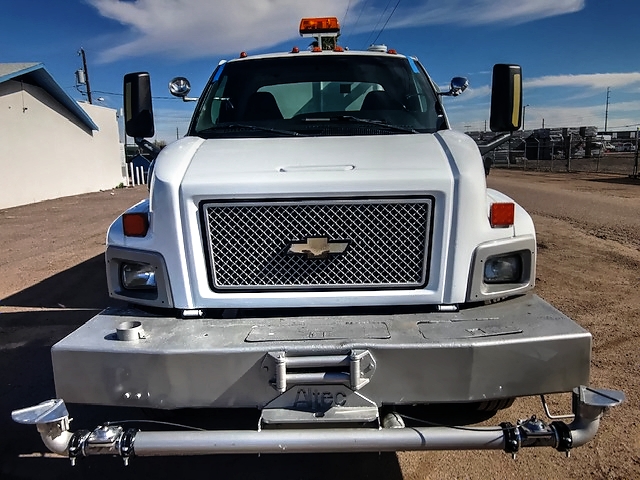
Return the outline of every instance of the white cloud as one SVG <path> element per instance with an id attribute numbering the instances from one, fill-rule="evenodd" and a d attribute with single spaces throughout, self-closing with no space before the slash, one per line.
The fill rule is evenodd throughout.
<path id="1" fill-rule="evenodd" d="M 470 87 L 462 94 L 455 100 L 458 101 L 468 101 L 474 99 L 480 98 L 489 97 L 491 93 L 491 88 L 488 84 L 476 87 Z"/>
<path id="2" fill-rule="evenodd" d="M 537 0 L 533 1 L 511 0 L 449 0 L 445 2 L 441 0 L 427 0 L 410 9 L 399 10 L 388 26 L 392 28 L 439 24 L 454 24 L 479 25 L 497 23 L 517 24 L 544 18 L 580 11 L 585 7 L 585 0 Z"/>
<path id="3" fill-rule="evenodd" d="M 156 134 L 154 138 L 164 140 L 168 142 L 176 140 L 176 132 L 178 137 L 184 136 L 188 128 L 191 117 L 191 112 L 189 108 L 180 109 L 161 107 L 154 110 Z"/>
<path id="4" fill-rule="evenodd" d="M 583 91 L 584 88 L 595 90 L 602 90 L 608 87 L 615 88 L 637 86 L 629 91 L 636 92 L 640 91 L 640 72 L 629 72 L 627 73 L 604 73 L 569 75 L 558 75 L 537 77 L 529 79 L 525 79 L 523 86 L 524 90 L 539 88 L 570 87 L 579 93 L 570 98 L 574 100 L 588 98 L 593 96 L 593 92 L 587 91 Z M 466 100 L 490 95 L 491 91 L 490 85 L 480 85 L 482 86 L 470 87 L 460 98 Z M 440 86 L 441 91 L 446 91 L 450 87 L 446 86 Z"/>
<path id="5" fill-rule="evenodd" d="M 593 126 L 604 128 L 605 105 L 590 105 L 588 106 L 563 107 L 547 106 L 530 106 L 526 109 L 525 128 L 529 130 L 542 127 L 543 121 L 546 128 Z M 489 111 L 488 107 L 475 107 L 460 109 L 453 109 L 448 106 L 448 116 L 454 128 L 462 130 L 483 130 L 485 120 L 488 124 Z M 619 130 L 634 129 L 638 121 L 635 115 L 640 109 L 640 101 L 623 102 L 609 104 L 608 129 Z"/>
<path id="6" fill-rule="evenodd" d="M 347 0 L 324 0 L 320 2 L 310 2 L 293 0 L 137 0 L 133 2 L 121 0 L 88 0 L 102 16 L 115 20 L 130 28 L 135 38 L 105 51 L 101 54 L 101 61 L 108 62 L 119 58 L 151 54 L 163 54 L 185 58 L 204 57 L 215 54 L 265 48 L 298 35 L 297 27 L 302 17 L 333 15 L 337 12 L 345 12 Z"/>
<path id="7" fill-rule="evenodd" d="M 325 0 L 318 2 L 290 0 L 87 0 L 103 16 L 114 20 L 129 28 L 130 39 L 101 53 L 101 61 L 107 62 L 121 58 L 151 54 L 163 54 L 185 58 L 203 57 L 243 50 L 260 50 L 298 36 L 297 26 L 301 17 L 345 14 L 348 5 L 350 14 L 342 26 L 350 32 L 369 32 L 376 26 L 381 28 L 391 11 L 366 0 Z M 515 24 L 578 11 L 584 8 L 586 0 L 537 0 L 533 1 L 507 0 L 421 0 L 410 7 L 400 5 L 386 29 L 438 24 L 461 24 L 472 25 L 498 23 Z"/>
<path id="8" fill-rule="evenodd" d="M 558 75 L 538 77 L 524 81 L 524 88 L 561 87 L 583 87 L 595 89 L 600 89 L 610 87 L 626 87 L 632 84 L 640 83 L 640 72 L 631 72 L 627 73 L 603 73 L 572 75 Z"/>
<path id="9" fill-rule="evenodd" d="M 558 127 L 581 126 L 593 125 L 602 127 L 604 120 L 604 106 L 596 106 L 556 107 L 553 106 L 537 107 L 530 106 L 526 111 L 525 127 L 529 129 L 536 128 L 541 128 L 543 120 L 546 127 Z"/>

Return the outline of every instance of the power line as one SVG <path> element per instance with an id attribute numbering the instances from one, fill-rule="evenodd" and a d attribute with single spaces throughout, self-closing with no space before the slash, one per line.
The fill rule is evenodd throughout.
<path id="1" fill-rule="evenodd" d="M 623 125 L 610 127 L 613 129 L 623 128 L 636 127 L 640 126 L 640 123 L 635 123 L 637 124 Z"/>
<path id="2" fill-rule="evenodd" d="M 346 26 L 346 21 L 350 8 L 351 0 L 349 0 L 345 13 L 343 16 L 343 21 L 342 19 L 343 27 Z"/>
<path id="3" fill-rule="evenodd" d="M 379 37 L 386 27 L 389 22 L 391 18 L 395 12 L 401 0 L 398 0 L 392 11 L 386 21 L 384 25 L 372 43 L 375 44 Z"/>
<path id="4" fill-rule="evenodd" d="M 110 92 L 106 91 L 97 90 L 93 90 L 93 92 L 111 95 L 123 96 L 123 93 Z M 153 99 L 166 100 L 179 100 L 179 98 L 175 97 L 152 96 Z"/>
<path id="5" fill-rule="evenodd" d="M 99 93 L 109 95 L 113 95 L 122 97 L 124 93 L 118 92 L 113 92 L 98 90 L 92 90 L 92 92 L 97 93 Z M 162 100 L 181 100 L 178 98 L 174 97 L 152 96 L 153 99 Z M 66 89 L 74 89 L 77 87 L 75 86 L 67 86 L 62 88 Z"/>
<path id="6" fill-rule="evenodd" d="M 377 21 L 375 25 L 369 34 L 365 43 L 364 48 L 367 48 L 368 45 L 370 45 L 369 40 L 372 36 L 376 30 L 381 20 L 388 9 L 390 4 L 392 0 L 388 0 L 387 4 L 386 4 L 385 8 L 379 16 Z"/>
<path id="7" fill-rule="evenodd" d="M 357 18 L 353 28 L 355 30 L 358 24 L 366 6 L 369 0 L 365 0 Z M 346 36 L 345 38 L 345 44 L 346 42 Z"/>

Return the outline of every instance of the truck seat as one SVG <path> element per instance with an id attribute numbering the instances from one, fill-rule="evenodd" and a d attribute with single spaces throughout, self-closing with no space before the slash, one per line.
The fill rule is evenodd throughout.
<path id="1" fill-rule="evenodd" d="M 249 98 L 245 111 L 244 120 L 282 120 L 283 116 L 273 95 L 268 92 L 254 92 Z"/>
<path id="2" fill-rule="evenodd" d="M 385 91 L 371 91 L 365 96 L 360 111 L 383 110 L 402 110 L 403 106 L 395 100 Z"/>

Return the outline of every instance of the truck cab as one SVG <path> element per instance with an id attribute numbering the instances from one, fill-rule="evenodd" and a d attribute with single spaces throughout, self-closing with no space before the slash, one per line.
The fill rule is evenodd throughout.
<path id="1" fill-rule="evenodd" d="M 535 274 L 535 231 L 530 216 L 510 199 L 486 188 L 483 163 L 472 139 L 451 129 L 442 104 L 442 95 L 417 59 L 390 51 L 293 50 L 284 54 L 245 56 L 218 65 L 197 104 L 187 136 L 162 151 L 156 160 L 149 202 L 141 206 L 150 226 L 143 235 L 129 236 L 120 220 L 108 231 L 109 291 L 116 298 L 147 306 L 192 309 L 255 308 L 432 305 L 462 305 L 522 293 L 534 287 Z M 130 288 L 122 279 L 123 268 L 133 278 L 136 268 L 148 269 L 149 261 L 135 259 L 135 251 L 160 253 L 152 263 L 155 284 Z M 137 89 L 145 74 L 126 78 L 125 90 Z M 518 112 L 519 98 L 506 88 L 502 97 Z M 445 94 L 458 94 L 466 84 L 456 79 L 461 85 Z M 508 77 L 516 67 L 504 66 Z"/>

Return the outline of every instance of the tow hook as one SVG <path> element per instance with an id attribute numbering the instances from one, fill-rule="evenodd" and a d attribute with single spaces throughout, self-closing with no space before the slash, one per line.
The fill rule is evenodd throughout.
<path id="1" fill-rule="evenodd" d="M 125 429 L 119 425 L 103 424 L 92 431 L 80 430 L 74 433 L 69 431 L 70 420 L 63 400 L 57 399 L 12 412 L 12 419 L 19 423 L 36 425 L 44 443 L 52 452 L 69 457 L 73 466 L 78 458 L 93 455 L 119 455 L 127 466 L 133 456 L 201 455 L 239 453 L 307 453 L 430 450 L 503 450 L 515 457 L 522 447 L 551 447 L 569 456 L 571 449 L 585 444 L 596 435 L 602 415 L 610 408 L 623 402 L 625 397 L 622 392 L 581 386 L 573 390 L 573 421 L 568 424 L 558 420 L 547 424 L 534 415 L 513 425 L 507 422 L 500 424 L 500 428 L 482 427 L 461 429 L 443 426 L 403 427 L 403 421 L 383 422 L 383 428 L 314 428 L 301 428 L 254 430 L 194 431 L 140 431 L 136 429 Z"/>

